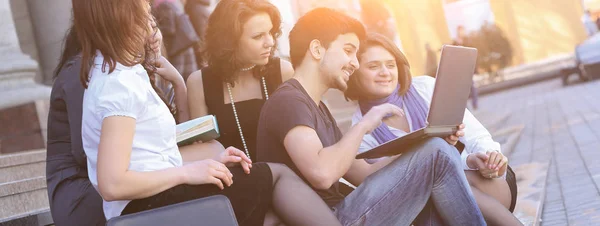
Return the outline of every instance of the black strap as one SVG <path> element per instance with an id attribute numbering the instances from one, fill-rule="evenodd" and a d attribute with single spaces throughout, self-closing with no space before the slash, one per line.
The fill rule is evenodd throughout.
<path id="1" fill-rule="evenodd" d="M 208 108 L 208 113 L 212 115 L 211 109 L 215 109 L 224 103 L 223 90 L 223 86 L 221 81 L 218 76 L 213 74 L 213 70 L 211 70 L 209 66 L 202 69 L 202 79 L 203 83 L 204 93 L 205 102 Z"/>

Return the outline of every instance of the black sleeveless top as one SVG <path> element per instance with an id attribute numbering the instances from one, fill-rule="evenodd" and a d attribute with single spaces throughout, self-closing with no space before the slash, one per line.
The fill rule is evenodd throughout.
<path id="1" fill-rule="evenodd" d="M 222 77 L 209 67 L 202 68 L 202 76 L 205 100 L 208 109 L 208 113 L 216 116 L 220 132 L 220 138 L 216 139 L 226 148 L 232 146 L 244 151 L 244 147 L 240 136 L 233 112 L 231 104 L 223 104 L 225 103 Z M 235 105 L 240 123 L 250 156 L 253 161 L 256 159 L 256 139 L 258 122 L 261 110 L 266 98 L 263 90 L 264 88 L 262 82 L 260 80 L 262 99 L 253 99 L 242 101 L 236 101 Z M 269 95 L 275 91 L 282 82 L 280 63 L 280 58 L 272 58 L 265 67 L 262 73 L 265 79 Z M 234 95 L 234 100 L 239 98 Z"/>

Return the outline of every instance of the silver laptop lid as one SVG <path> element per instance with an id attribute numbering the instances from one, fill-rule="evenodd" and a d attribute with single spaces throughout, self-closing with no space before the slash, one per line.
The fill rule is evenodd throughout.
<path id="1" fill-rule="evenodd" d="M 442 49 L 440 62 L 438 67 L 434 91 L 427 120 L 430 126 L 455 126 L 462 123 L 466 107 L 472 84 L 472 78 L 475 69 L 477 57 L 477 49 L 473 48 L 449 45 L 445 45 Z"/>

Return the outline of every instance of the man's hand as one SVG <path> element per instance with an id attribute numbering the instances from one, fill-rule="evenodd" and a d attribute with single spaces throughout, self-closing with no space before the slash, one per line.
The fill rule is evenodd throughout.
<path id="1" fill-rule="evenodd" d="M 239 163 L 242 167 L 244 170 L 246 174 L 250 174 L 250 170 L 252 167 L 252 161 L 246 156 L 244 152 L 234 147 L 229 147 L 224 150 L 224 151 L 216 155 L 214 159 L 215 160 L 226 165 L 230 167 L 235 165 Z"/>
<path id="2" fill-rule="evenodd" d="M 449 144 L 453 146 L 456 145 L 459 140 L 459 138 L 464 136 L 465 134 L 464 132 L 465 124 L 460 124 L 457 131 L 453 134 L 445 138 L 445 139 Z"/>
<path id="3" fill-rule="evenodd" d="M 372 108 L 364 115 L 360 122 L 364 125 L 367 130 L 367 134 L 371 132 L 381 124 L 383 119 L 393 114 L 393 115 L 404 116 L 404 113 L 402 109 L 395 105 L 387 103 L 379 105 Z"/>

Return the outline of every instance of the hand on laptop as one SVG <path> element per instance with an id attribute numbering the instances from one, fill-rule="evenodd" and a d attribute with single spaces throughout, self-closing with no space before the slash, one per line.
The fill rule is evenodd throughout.
<path id="1" fill-rule="evenodd" d="M 360 123 L 367 127 L 367 133 L 370 133 L 381 124 L 383 119 L 387 117 L 391 114 L 400 116 L 404 116 L 404 111 L 399 107 L 395 105 L 388 103 L 384 103 L 386 104 L 379 105 L 371 108 L 363 117 Z"/>
<path id="2" fill-rule="evenodd" d="M 465 124 L 460 124 L 456 133 L 449 136 L 444 139 L 451 145 L 456 145 L 459 140 L 459 138 L 464 136 L 464 132 Z"/>

